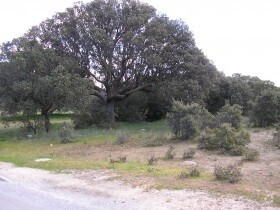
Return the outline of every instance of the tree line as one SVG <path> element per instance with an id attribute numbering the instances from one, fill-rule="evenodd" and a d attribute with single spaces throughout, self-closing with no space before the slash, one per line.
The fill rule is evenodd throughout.
<path id="1" fill-rule="evenodd" d="M 237 104 L 243 107 L 243 115 L 251 116 L 252 123 L 257 126 L 268 126 L 278 121 L 280 114 L 280 102 L 279 89 L 271 81 L 263 81 L 258 78 L 236 74 L 231 77 L 227 77 L 217 70 L 215 66 L 196 45 L 194 38 L 186 23 L 178 20 L 171 20 L 167 16 L 157 13 L 156 9 L 149 5 L 135 0 L 95 0 L 89 3 L 77 3 L 71 8 L 67 8 L 65 12 L 57 13 L 51 18 L 32 28 L 23 36 L 1 45 L 0 66 L 0 99 L 1 113 L 5 119 L 15 119 L 19 116 L 25 116 L 24 122 L 34 122 L 42 116 L 46 132 L 50 132 L 50 115 L 57 111 L 73 111 L 73 122 L 77 128 L 95 125 L 109 127 L 117 120 L 137 121 L 142 120 L 154 120 L 162 118 L 171 110 L 173 101 L 181 101 L 186 104 L 196 103 L 202 105 L 211 113 L 216 113 L 226 104 Z M 266 114 L 273 110 L 273 114 Z"/>

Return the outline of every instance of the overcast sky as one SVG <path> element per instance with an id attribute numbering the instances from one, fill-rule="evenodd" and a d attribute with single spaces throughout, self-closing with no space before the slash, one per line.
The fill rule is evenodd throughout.
<path id="1" fill-rule="evenodd" d="M 181 19 L 186 22 L 190 29 L 193 33 L 198 47 L 203 50 L 207 57 L 214 62 L 218 70 L 222 71 L 227 75 L 231 75 L 234 73 L 241 73 L 245 75 L 257 76 L 261 79 L 274 81 L 280 87 L 280 0 L 141 0 L 155 6 L 158 11 L 165 14 L 173 19 Z M 76 0 L 0 0 L 0 43 L 11 40 L 23 34 L 34 25 L 36 25 L 47 18 L 52 16 L 55 12 L 64 11 L 66 7 L 72 6 Z M 84 1 L 89 3 L 89 0 Z"/>

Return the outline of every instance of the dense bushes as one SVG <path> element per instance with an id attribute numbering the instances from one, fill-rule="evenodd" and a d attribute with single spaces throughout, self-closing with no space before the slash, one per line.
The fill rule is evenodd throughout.
<path id="1" fill-rule="evenodd" d="M 186 105 L 181 102 L 175 101 L 174 100 L 173 105 L 173 106 L 170 112 L 168 113 L 167 118 L 169 124 L 171 128 L 174 135 L 179 139 L 184 139 L 186 140 L 196 136 L 199 132 L 209 125 L 209 124 L 213 118 L 213 116 L 204 108 L 197 104 Z"/>
<path id="2" fill-rule="evenodd" d="M 258 97 L 253 105 L 252 111 L 250 116 L 250 120 L 253 125 L 254 126 L 259 127 L 263 127 L 270 126 L 280 121 L 280 91 L 273 91 L 269 90 L 271 91 L 265 91 Z"/>
<path id="3" fill-rule="evenodd" d="M 217 113 L 217 115 L 213 115 L 210 113 L 203 107 L 197 104 L 186 105 L 181 102 L 175 101 L 174 100 L 172 110 L 167 114 L 167 119 L 170 126 L 174 135 L 179 139 L 184 139 L 186 140 L 194 137 L 198 134 L 205 130 L 205 128 L 217 128 L 226 123 L 231 124 L 229 125 L 236 129 L 241 129 L 241 107 L 238 105 L 232 105 L 234 106 L 227 105 L 222 108 L 220 112 Z"/>

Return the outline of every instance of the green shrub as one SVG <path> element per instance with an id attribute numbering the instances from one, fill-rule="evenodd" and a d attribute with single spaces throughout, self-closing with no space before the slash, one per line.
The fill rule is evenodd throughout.
<path id="1" fill-rule="evenodd" d="M 241 128 L 242 118 L 242 107 L 239 105 L 235 104 L 232 106 L 231 106 L 227 104 L 217 113 L 216 118 L 218 125 L 222 125 L 222 124 L 226 123 L 230 124 L 233 128 L 237 129 Z"/>
<path id="2" fill-rule="evenodd" d="M 181 171 L 180 175 L 179 173 L 179 178 L 182 179 L 188 178 L 190 177 L 197 178 L 195 177 L 200 177 L 200 172 L 197 167 L 192 168 L 190 171 L 188 171 L 185 170 Z"/>
<path id="3" fill-rule="evenodd" d="M 98 99 L 94 98 L 90 102 L 86 103 L 85 101 L 84 107 L 80 108 L 79 110 L 75 110 L 75 112 L 72 117 L 73 123 L 75 128 L 78 129 L 87 128 L 91 126 L 96 126 L 102 128 L 110 128 L 112 125 L 107 112 L 105 104 Z"/>
<path id="4" fill-rule="evenodd" d="M 199 148 L 204 149 L 212 150 L 217 149 L 223 150 L 226 152 L 231 152 L 229 151 L 234 150 L 238 147 L 247 145 L 250 141 L 250 136 L 248 132 L 242 131 L 238 132 L 228 124 L 222 124 L 221 127 L 213 129 L 208 129 L 206 130 L 206 134 L 202 135 L 198 140 L 199 144 L 198 145 Z"/>
<path id="5" fill-rule="evenodd" d="M 242 174 L 240 169 L 235 165 L 228 165 L 227 167 L 217 166 L 215 166 L 214 173 L 215 176 L 217 180 L 225 180 L 230 182 L 231 183 L 235 183 L 241 180 Z"/>
<path id="6" fill-rule="evenodd" d="M 167 120 L 172 131 L 176 138 L 181 139 L 187 140 L 192 138 L 196 136 L 199 132 L 209 126 L 209 122 L 213 121 L 213 116 L 204 108 L 197 104 L 186 105 L 181 102 L 175 101 L 174 100 L 172 110 L 168 113 L 167 118 Z"/>
<path id="7" fill-rule="evenodd" d="M 256 161 L 258 160 L 260 155 L 258 150 L 249 148 L 245 151 L 243 159 L 243 161 Z"/>
<path id="8" fill-rule="evenodd" d="M 127 133 L 124 131 L 117 131 L 117 138 L 115 142 L 117 144 L 123 144 L 128 143 L 131 138 L 131 136 Z"/>
<path id="9" fill-rule="evenodd" d="M 167 151 L 166 150 L 165 158 L 168 159 L 173 159 L 176 154 L 174 151 L 175 147 L 174 149 L 174 146 L 170 145 Z"/>
<path id="10" fill-rule="evenodd" d="M 197 151 L 193 148 L 189 148 L 189 149 L 184 151 L 182 159 L 183 157 L 184 160 L 187 159 L 193 158 L 196 152 Z"/>

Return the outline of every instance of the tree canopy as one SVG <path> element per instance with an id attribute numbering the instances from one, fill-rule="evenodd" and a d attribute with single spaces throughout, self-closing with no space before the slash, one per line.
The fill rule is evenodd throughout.
<path id="1" fill-rule="evenodd" d="M 59 13 L 35 27 L 27 34 L 28 38 L 38 40 L 44 48 L 50 48 L 62 55 L 66 55 L 75 59 L 80 64 L 79 74 L 83 77 L 90 78 L 93 82 L 93 88 L 90 93 L 96 96 L 103 101 L 108 108 L 112 121 L 114 117 L 114 106 L 115 102 L 125 99 L 130 95 L 138 91 L 150 91 L 151 87 L 160 81 L 180 75 L 184 75 L 185 79 L 199 79 L 199 85 L 205 86 L 203 78 L 211 77 L 216 69 L 196 46 L 193 36 L 186 24 L 181 21 L 171 20 L 166 16 L 158 14 L 152 6 L 132 0 L 96 0 L 86 4 L 78 3 L 72 8 L 68 8 L 65 12 Z"/>

